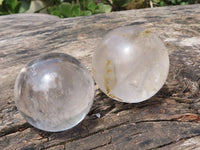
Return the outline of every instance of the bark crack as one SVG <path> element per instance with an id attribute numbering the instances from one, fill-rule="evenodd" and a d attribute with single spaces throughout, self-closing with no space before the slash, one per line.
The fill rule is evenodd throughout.
<path id="1" fill-rule="evenodd" d="M 108 145 L 112 143 L 112 136 L 110 136 L 110 138 L 108 142 L 104 144 L 96 146 L 96 147 L 89 149 L 91 150 L 95 150 L 95 149 L 103 147 Z"/>
<path id="2" fill-rule="evenodd" d="M 31 127 L 31 125 L 27 122 L 21 125 L 13 126 L 4 131 L 0 131 L 0 137 L 4 137 L 3 136 L 11 134 L 19 131 L 23 131 Z"/>
<path id="3" fill-rule="evenodd" d="M 155 150 L 159 148 L 163 148 L 170 145 L 174 144 L 178 142 L 190 139 L 196 137 L 200 136 L 200 134 L 196 135 L 183 138 L 178 139 L 178 140 L 167 143 L 153 148 L 147 149 L 148 150 Z"/>

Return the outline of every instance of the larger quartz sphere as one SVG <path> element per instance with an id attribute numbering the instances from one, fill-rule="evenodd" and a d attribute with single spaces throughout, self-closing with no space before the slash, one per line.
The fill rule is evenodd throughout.
<path id="1" fill-rule="evenodd" d="M 124 27 L 118 28 L 108 33 L 102 40 L 97 47 L 95 52 L 93 56 L 93 69 L 94 77 L 100 89 L 110 97 L 116 100 L 129 103 L 135 103 L 143 101 L 148 99 L 158 92 L 163 85 L 167 77 L 169 68 L 169 61 L 168 52 L 162 41 L 154 34 L 150 30 L 146 30 L 140 27 L 128 26 Z"/>
<path id="2" fill-rule="evenodd" d="M 32 61 L 25 66 L 21 71 L 16 80 L 14 92 L 15 96 L 15 101 L 18 109 L 27 121 L 33 126 L 42 130 L 53 132 L 62 131 L 71 128 L 76 125 L 81 121 L 82 121 L 89 111 L 93 103 L 94 91 L 94 85 L 92 77 L 88 71 L 79 61 L 72 57 L 66 54 L 55 53 L 42 56 Z"/>

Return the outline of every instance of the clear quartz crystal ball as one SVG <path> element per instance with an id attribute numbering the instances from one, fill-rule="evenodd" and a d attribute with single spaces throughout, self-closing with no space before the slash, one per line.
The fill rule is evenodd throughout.
<path id="1" fill-rule="evenodd" d="M 162 41 L 154 34 L 150 30 L 146 30 L 139 27 L 129 26 L 118 28 L 108 33 L 102 40 L 99 44 L 93 56 L 93 71 L 94 77 L 100 89 L 110 97 L 116 100 L 129 103 L 134 103 L 141 102 L 148 99 L 158 92 L 163 85 L 167 77 L 169 68 L 169 59 L 168 52 Z"/>
<path id="2" fill-rule="evenodd" d="M 81 121 L 82 121 L 89 111 L 93 103 L 94 91 L 94 83 L 92 78 L 88 70 L 77 60 L 71 56 L 65 54 L 59 53 L 47 54 L 49 55 L 42 56 L 32 61 L 25 66 L 21 71 L 16 80 L 14 90 L 16 106 L 23 116 L 29 123 L 35 127 L 45 131 L 55 132 L 60 131 L 66 130 L 76 125 Z"/>

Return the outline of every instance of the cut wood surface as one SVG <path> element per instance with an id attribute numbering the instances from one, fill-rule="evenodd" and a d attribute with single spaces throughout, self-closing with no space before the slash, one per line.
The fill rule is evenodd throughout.
<path id="1" fill-rule="evenodd" d="M 68 150 L 95 150 L 143 150 L 147 149 L 176 150 L 200 150 L 200 47 L 200 4 L 185 6 L 167 7 L 116 12 L 91 16 L 63 19 L 52 16 L 40 14 L 21 14 L 5 16 L 0 16 L 0 149 L 11 150 L 17 149 L 26 150 L 42 149 L 57 150 L 67 149 Z M 67 131 L 56 133 L 50 133 L 38 130 L 27 123 L 20 114 L 14 103 L 13 90 L 15 79 L 21 68 L 29 61 L 43 54 L 55 52 L 60 52 L 70 54 L 83 62 L 91 72 L 91 57 L 98 43 L 107 32 L 115 28 L 130 25 L 135 25 L 147 28 L 157 34 L 164 42 L 169 51 L 170 59 L 170 71 L 166 82 L 162 89 L 152 98 L 141 103 L 134 104 L 120 103 L 109 98 L 96 87 L 96 92 L 93 106 L 86 118 L 77 126 Z"/>

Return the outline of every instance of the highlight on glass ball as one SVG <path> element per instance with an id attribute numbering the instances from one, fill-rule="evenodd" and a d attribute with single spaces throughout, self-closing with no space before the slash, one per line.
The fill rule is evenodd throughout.
<path id="1" fill-rule="evenodd" d="M 102 40 L 97 47 L 94 53 L 92 63 L 93 61 L 93 72 L 95 80 L 101 90 L 107 95 L 113 99 L 117 100 L 121 102 L 134 103 L 141 102 L 150 98 L 158 92 L 161 88 L 165 82 L 168 74 L 169 68 L 169 59 L 168 52 L 164 44 L 159 37 L 155 35 L 152 31 L 140 27 L 130 26 L 124 26 L 126 27 L 121 27 L 109 32 Z"/>
<path id="2" fill-rule="evenodd" d="M 65 130 L 69 129 L 73 127 L 83 120 L 89 111 L 93 103 L 94 93 L 94 83 L 92 78 L 88 70 L 77 60 L 71 56 L 66 54 L 58 53 L 54 53 L 42 56 L 32 61 L 25 66 L 21 71 L 16 80 L 14 92 L 16 105 L 18 109 L 21 113 L 24 118 L 32 125 L 37 128 L 42 130 L 52 132 L 56 132 Z"/>

